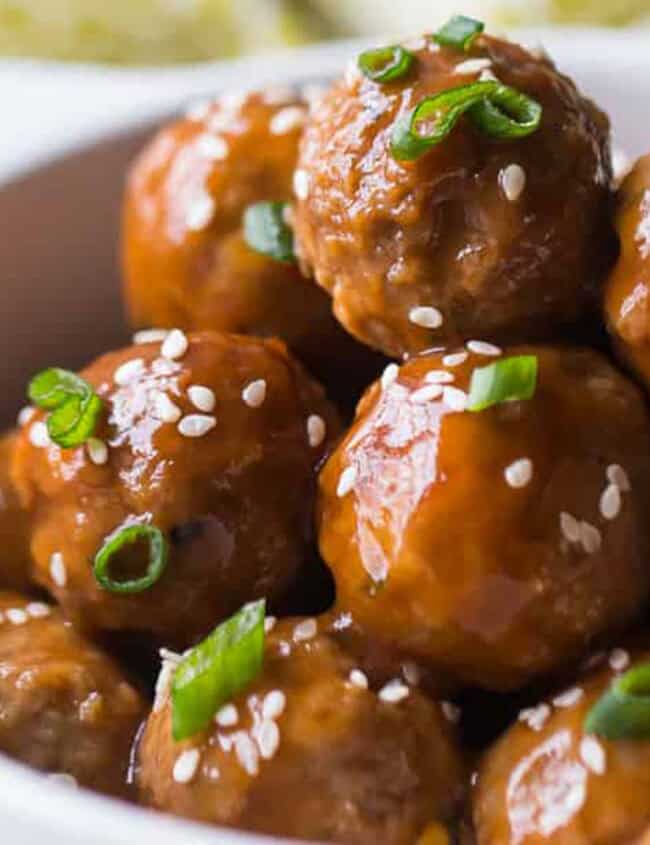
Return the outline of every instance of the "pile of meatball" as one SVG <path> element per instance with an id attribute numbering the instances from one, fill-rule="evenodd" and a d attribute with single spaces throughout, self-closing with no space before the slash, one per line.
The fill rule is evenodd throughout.
<path id="1" fill-rule="evenodd" d="M 650 662 L 650 412 L 650 157 L 638 161 L 621 184 L 612 174 L 609 119 L 543 54 L 479 32 L 460 45 L 430 35 L 392 49 L 399 73 L 355 60 L 330 88 L 226 93 L 163 127 L 134 162 L 126 184 L 122 240 L 124 294 L 134 345 L 102 355 L 78 375 L 102 404 L 91 431 L 78 445 L 62 446 L 51 437 L 48 407 L 26 406 L 1 443 L 0 482 L 0 749 L 67 785 L 78 784 L 189 819 L 280 836 L 358 845 L 636 845 L 650 832 L 650 735 L 609 739 L 588 730 L 587 717 L 601 697 L 632 668 Z M 174 740 L 170 684 L 184 655 L 245 604 L 262 597 L 267 605 L 263 668 L 194 735 Z M 465 111 L 446 135 L 410 159 L 395 155 L 395 132 L 422 102 L 444 92 L 489 81 L 514 89 L 541 106 L 539 125 L 527 134 L 493 138 Z M 165 569 L 138 591 L 106 588 L 92 562 L 116 533 L 131 526 L 155 528 L 169 549 Z M 469 403 L 476 373 L 514 358 L 536 361 L 536 382 L 529 394 L 506 397 L 478 410 Z M 288 248 L 277 255 L 250 232 L 259 209 Z M 132 543 L 119 566 L 124 579 L 138 573 L 148 549 Z"/>

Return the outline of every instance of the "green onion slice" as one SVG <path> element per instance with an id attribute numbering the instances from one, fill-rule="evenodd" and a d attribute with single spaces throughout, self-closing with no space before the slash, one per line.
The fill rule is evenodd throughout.
<path id="1" fill-rule="evenodd" d="M 395 123 L 391 139 L 391 153 L 395 159 L 403 161 L 414 160 L 445 139 L 452 131 L 461 117 L 466 114 L 478 129 L 490 137 L 498 139 L 510 139 L 524 137 L 536 131 L 541 121 L 542 107 L 533 99 L 512 88 L 494 80 L 486 80 L 455 87 L 424 99 L 408 114 Z"/>
<path id="2" fill-rule="evenodd" d="M 634 667 L 618 678 L 596 703 L 587 715 L 584 724 L 585 733 L 595 734 L 605 739 L 612 740 L 634 739 L 639 740 L 650 740 L 650 662 Z"/>
<path id="3" fill-rule="evenodd" d="M 538 359 L 533 354 L 504 358 L 485 367 L 477 368 L 473 371 L 467 405 L 468 411 L 477 412 L 503 402 L 529 400 L 535 395 L 538 371 Z"/>
<path id="4" fill-rule="evenodd" d="M 386 47 L 374 49 L 363 52 L 358 59 L 358 66 L 361 72 L 368 78 L 377 82 L 388 82 L 396 80 L 406 75 L 412 66 L 414 55 L 407 49 L 399 45 L 393 45 Z"/>
<path id="5" fill-rule="evenodd" d="M 142 592 L 153 586 L 161 577 L 167 565 L 168 559 L 168 546 L 166 538 L 160 529 L 150 524 L 132 524 L 120 528 L 107 537 L 102 547 L 95 557 L 93 570 L 95 578 L 102 588 L 112 593 L 133 594 Z M 144 540 L 148 542 L 149 558 L 145 573 L 141 577 L 124 580 L 119 580 L 111 576 L 111 565 L 115 556 L 126 546 Z"/>
<path id="6" fill-rule="evenodd" d="M 295 261 L 293 232 L 285 220 L 285 210 L 289 204 L 285 202 L 261 202 L 248 206 L 245 211 L 243 223 L 245 240 L 250 248 L 257 252 L 282 262 L 291 262 Z"/>
<path id="7" fill-rule="evenodd" d="M 477 36 L 483 32 L 485 27 L 483 22 L 462 15 L 458 15 L 453 17 L 436 32 L 433 36 L 434 41 L 443 46 L 447 46 L 467 51 Z"/>
<path id="8" fill-rule="evenodd" d="M 264 641 L 265 600 L 260 600 L 246 605 L 228 620 L 221 624 L 202 642 L 190 651 L 179 665 L 174 675 L 172 686 L 172 737 L 177 741 L 187 738 L 206 727 L 220 707 L 249 685 L 259 673 L 263 663 Z"/>
<path id="9" fill-rule="evenodd" d="M 53 442 L 65 449 L 81 445 L 93 434 L 103 406 L 101 400 L 87 382 L 74 373 L 60 368 L 50 368 L 42 371 L 33 377 L 28 386 L 28 396 L 31 402 L 40 408 L 51 412 L 47 419 L 48 433 Z"/>

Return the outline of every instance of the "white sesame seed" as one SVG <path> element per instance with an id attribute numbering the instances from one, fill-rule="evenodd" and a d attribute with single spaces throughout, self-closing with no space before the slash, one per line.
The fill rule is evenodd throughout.
<path id="1" fill-rule="evenodd" d="M 293 638 L 294 642 L 306 641 L 312 639 L 317 633 L 317 623 L 315 619 L 305 619 L 296 625 L 293 630 Z"/>
<path id="2" fill-rule="evenodd" d="M 182 358 L 185 354 L 189 346 L 189 342 L 184 332 L 179 329 L 172 329 L 166 337 L 161 346 L 161 356 L 170 360 L 174 360 Z"/>
<path id="3" fill-rule="evenodd" d="M 440 327 L 443 323 L 443 317 L 441 313 L 437 308 L 430 306 L 418 306 L 411 309 L 408 316 L 409 321 L 413 324 L 426 329 L 435 329 Z"/>
<path id="4" fill-rule="evenodd" d="M 299 169 L 294 172 L 293 179 L 293 189 L 297 198 L 304 201 L 308 198 L 310 190 L 310 177 L 308 172 L 304 170 Z"/>
<path id="5" fill-rule="evenodd" d="M 461 715 L 461 711 L 459 707 L 451 702 L 442 700 L 441 703 L 441 707 L 443 714 L 448 721 L 453 724 L 457 724 L 460 720 Z"/>
<path id="6" fill-rule="evenodd" d="M 623 467 L 617 464 L 612 464 L 607 467 L 606 474 L 608 481 L 612 484 L 616 485 L 623 492 L 629 492 L 631 488 L 629 478 Z"/>
<path id="7" fill-rule="evenodd" d="M 75 777 L 67 773 L 59 772 L 46 774 L 47 780 L 62 786 L 76 788 L 78 787 L 78 782 Z"/>
<path id="8" fill-rule="evenodd" d="M 504 476 L 506 481 L 509 486 L 516 489 L 525 487 L 529 484 L 533 476 L 533 464 L 531 460 L 527 458 L 523 458 L 512 462 L 504 471 Z"/>
<path id="9" fill-rule="evenodd" d="M 421 404 L 429 402 L 439 398 L 443 392 L 443 386 L 439 384 L 431 384 L 418 389 L 410 397 L 414 403 Z"/>
<path id="10" fill-rule="evenodd" d="M 241 397 L 249 408 L 258 408 L 263 405 L 266 398 L 266 381 L 262 378 L 250 382 L 242 391 Z"/>
<path id="11" fill-rule="evenodd" d="M 193 231 L 201 231 L 209 225 L 215 215 L 216 209 L 216 204 L 214 198 L 207 193 L 202 193 L 197 196 L 186 211 L 185 224 L 188 230 Z"/>
<path id="12" fill-rule="evenodd" d="M 234 744 L 236 755 L 241 766 L 250 776 L 254 776 L 258 774 L 259 768 L 258 762 L 259 758 L 257 747 L 249 735 L 244 732 L 238 732 L 234 739 Z"/>
<path id="13" fill-rule="evenodd" d="M 266 760 L 270 760 L 276 753 L 280 743 L 280 733 L 277 725 L 274 721 L 265 719 L 260 724 L 256 731 L 256 738 L 261 757 Z"/>
<path id="14" fill-rule="evenodd" d="M 270 633 L 275 626 L 277 621 L 276 617 L 272 616 L 265 617 L 264 626 L 265 633 Z"/>
<path id="15" fill-rule="evenodd" d="M 357 470 L 355 466 L 350 466 L 343 470 L 340 476 L 337 487 L 337 497 L 342 498 L 352 491 L 357 480 Z"/>
<path id="16" fill-rule="evenodd" d="M 87 452 L 91 462 L 97 465 L 104 465 L 108 460 L 108 449 L 107 445 L 103 440 L 93 437 L 89 437 L 86 443 Z"/>
<path id="17" fill-rule="evenodd" d="M 178 663 L 167 660 L 163 660 L 160 671 L 157 678 L 155 686 L 153 708 L 153 712 L 160 712 L 167 700 L 169 692 Z"/>
<path id="18" fill-rule="evenodd" d="M 28 615 L 23 609 L 19 608 L 10 608 L 5 611 L 6 619 L 10 622 L 15 625 L 20 625 L 25 624 L 28 620 Z"/>
<path id="19" fill-rule="evenodd" d="M 196 148 L 200 155 L 209 160 L 216 161 L 224 160 L 228 157 L 229 151 L 229 147 L 227 142 L 222 136 L 207 133 L 200 135 L 196 142 Z"/>
<path id="20" fill-rule="evenodd" d="M 190 438 L 196 438 L 204 436 L 214 428 L 217 422 L 215 417 L 210 415 L 196 414 L 190 414 L 182 418 L 178 424 L 178 431 L 182 436 Z"/>
<path id="21" fill-rule="evenodd" d="M 187 389 L 188 396 L 193 405 L 199 410 L 204 412 L 209 413 L 214 409 L 216 402 L 216 398 L 214 392 L 208 387 L 201 385 L 192 385 Z"/>
<path id="22" fill-rule="evenodd" d="M 519 721 L 526 723 L 533 731 L 540 732 L 551 714 L 551 708 L 546 703 L 542 703 L 533 708 L 529 708 L 522 710 L 519 714 Z"/>
<path id="23" fill-rule="evenodd" d="M 604 748 L 596 738 L 592 736 L 585 736 L 580 743 L 580 756 L 583 762 L 594 774 L 599 775 L 604 774 L 606 767 L 606 757 Z"/>
<path id="24" fill-rule="evenodd" d="M 494 81 L 498 82 L 500 80 L 490 68 L 486 68 L 481 71 L 479 78 L 479 81 L 483 82 L 486 81 Z"/>
<path id="25" fill-rule="evenodd" d="M 443 401 L 453 411 L 461 412 L 466 409 L 468 397 L 465 392 L 457 388 L 450 386 L 445 386 L 443 392 Z"/>
<path id="26" fill-rule="evenodd" d="M 306 111 L 303 107 L 297 106 L 288 106 L 278 111 L 270 121 L 269 128 L 272 135 L 283 135 L 301 128 L 304 124 L 306 120 Z"/>
<path id="27" fill-rule="evenodd" d="M 153 414 L 165 423 L 176 423 L 182 417 L 182 411 L 169 397 L 165 392 L 157 390 L 151 393 L 151 399 L 153 403 Z"/>
<path id="28" fill-rule="evenodd" d="M 576 543 L 580 541 L 581 534 L 580 531 L 580 524 L 576 518 L 567 512 L 561 512 L 559 516 L 560 526 L 561 532 L 565 539 L 570 543 Z"/>
<path id="29" fill-rule="evenodd" d="M 630 657 L 628 652 L 620 648 L 616 648 L 610 653 L 608 661 L 610 667 L 617 672 L 621 672 L 627 669 L 630 664 Z"/>
<path id="30" fill-rule="evenodd" d="M 206 99 L 203 99 L 190 104 L 185 111 L 185 117 L 189 120 L 199 122 L 204 120 L 209 114 L 212 104 L 210 100 Z"/>
<path id="31" fill-rule="evenodd" d="M 484 341 L 476 340 L 470 340 L 466 345 L 467 349 L 474 354 L 485 356 L 498 356 L 502 354 L 502 349 L 495 345 Z"/>
<path id="32" fill-rule="evenodd" d="M 176 760 L 173 769 L 173 780 L 177 783 L 186 784 L 192 781 L 196 773 L 200 759 L 200 751 L 197 749 L 185 749 Z"/>
<path id="33" fill-rule="evenodd" d="M 360 689 L 368 689 L 368 679 L 366 675 L 362 670 L 355 668 L 350 671 L 348 678 L 349 683 L 356 687 Z"/>
<path id="34" fill-rule="evenodd" d="M 47 604 L 40 602 L 31 602 L 26 606 L 25 610 L 32 618 L 37 619 L 46 617 L 51 614 L 51 608 Z"/>
<path id="35" fill-rule="evenodd" d="M 407 698 L 410 693 L 409 687 L 403 684 L 401 680 L 396 678 L 387 683 L 378 693 L 378 697 L 382 702 L 389 703 L 397 703 Z"/>
<path id="36" fill-rule="evenodd" d="M 526 182 L 526 171 L 518 164 L 510 164 L 499 172 L 499 183 L 504 194 L 509 202 L 515 202 L 519 199 L 525 188 Z"/>
<path id="37" fill-rule="evenodd" d="M 217 712 L 215 716 L 215 720 L 218 725 L 222 727 L 231 727 L 237 724 L 239 717 L 238 711 L 235 705 L 230 703 L 221 707 Z"/>
<path id="38" fill-rule="evenodd" d="M 455 381 L 455 374 L 442 370 L 432 370 L 427 373 L 424 380 L 428 383 L 435 384 L 447 384 Z"/>
<path id="39" fill-rule="evenodd" d="M 613 520 L 619 515 L 622 505 L 622 501 L 620 489 L 617 485 L 609 484 L 602 493 L 599 504 L 599 509 L 603 518 L 607 520 Z"/>
<path id="40" fill-rule="evenodd" d="M 141 376 L 144 369 L 144 362 L 142 358 L 136 358 L 128 361 L 119 366 L 114 373 L 113 380 L 119 386 L 125 386 L 137 378 Z"/>
<path id="41" fill-rule="evenodd" d="M 399 374 L 399 369 L 398 365 L 394 363 L 390 363 L 385 368 L 381 377 L 381 383 L 382 389 L 386 390 L 388 388 L 395 382 Z"/>
<path id="42" fill-rule="evenodd" d="M 599 529 L 588 522 L 582 521 L 580 524 L 580 539 L 585 552 L 588 554 L 595 554 L 600 550 L 602 543 L 602 537 Z"/>
<path id="43" fill-rule="evenodd" d="M 406 661 L 402 666 L 402 674 L 409 685 L 416 686 L 420 683 L 420 670 L 416 663 L 412 661 Z"/>
<path id="44" fill-rule="evenodd" d="M 569 708 L 575 705 L 583 698 L 584 692 L 580 687 L 574 687 L 558 695 L 554 698 L 552 702 L 555 707 L 562 708 Z"/>
<path id="45" fill-rule="evenodd" d="M 320 415 L 314 414 L 308 417 L 307 422 L 307 436 L 310 447 L 315 448 L 319 447 L 324 441 L 326 434 L 326 424 L 323 418 Z"/>
<path id="46" fill-rule="evenodd" d="M 168 329 L 157 329 L 153 328 L 151 329 L 146 329 L 136 332 L 133 336 L 132 340 L 135 345 L 139 345 L 151 343 L 162 343 L 168 335 Z"/>
<path id="47" fill-rule="evenodd" d="M 461 351 L 463 352 L 452 353 L 444 356 L 442 360 L 443 365 L 449 367 L 454 367 L 458 366 L 462 364 L 467 360 L 468 356 L 467 352 Z"/>
<path id="48" fill-rule="evenodd" d="M 476 58 L 472 59 L 469 59 L 456 65 L 453 72 L 456 74 L 470 74 L 479 73 L 491 67 L 493 62 L 488 58 Z"/>
<path id="49" fill-rule="evenodd" d="M 17 417 L 17 422 L 18 426 L 22 427 L 26 425 L 31 419 L 35 415 L 36 410 L 33 406 L 27 405 L 21 409 Z"/>
<path id="50" fill-rule="evenodd" d="M 67 577 L 67 573 L 64 560 L 62 554 L 59 552 L 55 552 L 50 556 L 49 567 L 50 575 L 55 585 L 61 588 L 66 587 Z"/>
<path id="51" fill-rule="evenodd" d="M 273 690 L 266 694 L 262 704 L 262 715 L 264 719 L 274 720 L 279 718 L 285 710 L 286 704 L 286 695 L 280 690 Z"/>
<path id="52" fill-rule="evenodd" d="M 51 439 L 50 439 L 46 424 L 42 421 L 38 421 L 33 424 L 29 430 L 29 434 L 28 436 L 31 444 L 37 448 L 48 448 L 51 444 Z"/>

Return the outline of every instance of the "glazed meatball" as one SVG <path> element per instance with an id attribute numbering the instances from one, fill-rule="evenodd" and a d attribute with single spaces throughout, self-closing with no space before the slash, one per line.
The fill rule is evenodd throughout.
<path id="1" fill-rule="evenodd" d="M 57 610 L 44 603 L 31 601 L 19 594 L 2 592 L 0 599 L 0 750 L 40 770 L 74 777 L 81 785 L 115 795 L 127 796 L 126 778 L 131 745 L 145 713 L 144 701 L 114 662 L 74 631 Z"/>
<path id="2" fill-rule="evenodd" d="M 621 250 L 619 259 L 607 283 L 606 290 L 606 316 L 609 329 L 622 356 L 635 368 L 646 384 L 650 384 L 650 313 L 648 303 L 648 296 L 650 284 L 650 155 L 639 160 L 620 188 L 616 220 Z"/>
<path id="3" fill-rule="evenodd" d="M 20 506 L 19 497 L 10 478 L 10 469 L 11 457 L 17 436 L 12 432 L 0 436 L 0 587 L 9 589 L 26 590 L 30 587 L 31 560 L 29 550 L 29 520 L 27 512 Z"/>
<path id="4" fill-rule="evenodd" d="M 423 39 L 407 76 L 386 84 L 368 79 L 354 68 L 332 88 L 305 128 L 296 178 L 296 233 L 302 260 L 319 284 L 331 293 L 337 318 L 354 336 L 394 357 L 478 335 L 502 342 L 527 342 L 554 334 L 560 325 L 576 320 L 593 303 L 603 263 L 609 257 L 607 213 L 611 171 L 608 119 L 544 58 L 538 58 L 515 44 L 480 36 L 467 53 Z M 397 161 L 390 150 L 394 128 L 425 97 L 484 78 L 485 73 L 535 99 L 544 109 L 539 129 L 527 137 L 509 141 L 489 139 L 463 117 L 449 136 L 415 161 Z"/>
<path id="5" fill-rule="evenodd" d="M 199 113 L 165 126 L 138 158 L 131 171 L 125 197 L 123 231 L 123 260 L 126 299 L 131 320 L 136 327 L 159 326 L 197 330 L 212 329 L 267 337 L 280 336 L 315 373 L 335 387 L 342 379 L 361 390 L 376 374 L 382 364 L 341 329 L 332 315 L 329 297 L 311 281 L 302 276 L 295 262 L 281 262 L 257 253 L 246 244 L 241 220 L 248 206 L 261 201 L 289 201 L 299 141 L 308 106 L 294 95 L 279 103 L 276 92 L 226 95 Z"/>
<path id="6" fill-rule="evenodd" d="M 650 481 L 650 433 L 648 417 L 639 392 L 593 350 L 545 347 L 512 348 L 506 353 L 486 342 L 469 342 L 468 349 L 447 355 L 431 354 L 388 369 L 362 400 L 353 426 L 320 474 L 318 513 L 320 551 L 335 575 L 338 609 L 349 612 L 360 627 L 461 680 L 494 689 L 510 689 L 577 656 L 597 634 L 630 620 L 648 596 L 648 485 Z M 523 355 L 537 360 L 537 387 L 531 399 L 494 404 L 481 411 L 468 411 L 468 391 L 474 371 Z"/>
<path id="7" fill-rule="evenodd" d="M 14 456 L 13 474 L 25 503 L 34 509 L 32 547 L 37 581 L 53 593 L 72 619 L 93 629 L 143 631 L 167 645 L 183 647 L 212 628 L 216 622 L 252 597 L 265 596 L 271 600 L 281 595 L 300 567 L 312 534 L 314 470 L 338 424 L 318 385 L 310 380 L 280 342 L 213 333 L 190 335 L 173 330 L 163 343 L 148 343 L 104 355 L 81 374 L 105 403 L 94 438 L 84 446 L 64 450 L 48 442 L 41 412 L 24 431 Z M 107 539 L 133 524 L 154 526 L 162 532 L 169 550 L 167 567 L 153 587 L 142 592 L 127 594 L 104 589 L 93 574 L 93 560 Z M 135 542 L 117 554 L 110 568 L 116 581 L 128 580 L 146 571 L 147 548 Z"/>
<path id="8" fill-rule="evenodd" d="M 473 814 L 478 845 L 539 845 L 543 842 L 566 845 L 632 845 L 650 823 L 650 742 L 635 740 L 605 740 L 584 731 L 585 717 L 616 676 L 629 662 L 628 652 L 616 648 L 609 656 L 610 665 L 593 673 L 559 695 L 521 713 L 519 722 L 509 729 L 487 754 L 481 767 L 473 798 Z M 649 652 L 635 656 L 641 661 L 648 661 Z"/>
<path id="9" fill-rule="evenodd" d="M 172 740 L 170 703 L 164 695 L 149 719 L 140 748 L 139 784 L 146 804 L 193 819 L 277 835 L 332 842 L 395 845 L 410 845 L 428 822 L 451 822 L 463 793 L 463 766 L 452 728 L 439 705 L 396 679 L 376 691 L 360 669 L 312 619 L 283 620 L 267 638 L 263 670 L 250 687 L 221 709 L 207 730 L 178 744 Z"/>

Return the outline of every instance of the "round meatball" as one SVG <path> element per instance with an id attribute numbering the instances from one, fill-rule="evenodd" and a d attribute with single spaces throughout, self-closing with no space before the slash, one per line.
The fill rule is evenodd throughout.
<path id="1" fill-rule="evenodd" d="M 145 715 L 144 701 L 114 662 L 75 632 L 58 611 L 43 603 L 32 601 L 19 594 L 2 592 L 0 599 L 0 750 L 40 770 L 74 777 L 81 785 L 115 795 L 127 796 L 126 778 L 132 742 Z"/>
<path id="2" fill-rule="evenodd" d="M 29 549 L 30 542 L 29 533 L 29 518 L 27 512 L 21 506 L 18 495 L 10 478 L 10 464 L 16 438 L 14 431 L 0 436 L 0 587 L 9 589 L 26 590 L 30 588 L 31 559 Z"/>
<path id="3" fill-rule="evenodd" d="M 34 510 L 32 545 L 36 580 L 52 592 L 73 620 L 92 628 L 147 631 L 157 642 L 184 647 L 250 598 L 264 596 L 271 600 L 281 595 L 297 572 L 311 540 L 315 468 L 337 427 L 336 417 L 319 388 L 290 357 L 282 343 L 215 333 L 190 335 L 174 330 L 163 343 L 149 343 L 104 355 L 82 373 L 105 403 L 94 440 L 78 448 L 62 449 L 48 442 L 41 412 L 24 430 L 14 455 L 13 473 L 24 502 Z M 96 581 L 91 563 L 106 540 L 118 530 L 136 523 L 150 524 L 163 531 L 169 550 L 168 565 L 159 580 L 147 591 L 130 594 L 108 591 Z M 121 581 L 146 571 L 147 549 L 135 543 L 116 555 L 111 569 Z"/>
<path id="4" fill-rule="evenodd" d="M 560 326 L 581 316 L 594 299 L 603 262 L 609 258 L 607 213 L 611 173 L 608 119 L 547 61 L 514 44 L 483 36 L 476 39 L 468 53 L 422 41 L 409 74 L 388 84 L 371 81 L 354 68 L 332 89 L 305 129 L 296 177 L 296 232 L 302 261 L 320 285 L 332 294 L 336 316 L 354 336 L 394 357 L 478 335 L 506 342 L 526 342 L 553 334 Z M 415 161 L 397 161 L 390 152 L 393 128 L 423 99 L 447 89 L 476 82 L 486 72 L 538 101 L 544 107 L 541 125 L 533 135 L 507 142 L 486 137 L 462 117 L 450 135 Z"/>
<path id="5" fill-rule="evenodd" d="M 648 299 L 650 291 L 650 155 L 640 159 L 621 185 L 616 218 L 616 225 L 620 241 L 621 255 L 606 285 L 606 317 L 609 329 L 622 356 L 635 368 L 646 384 L 650 386 L 650 312 Z"/>
<path id="6" fill-rule="evenodd" d="M 522 346 L 504 352 L 484 342 L 470 342 L 467 350 L 447 355 L 431 354 L 390 369 L 363 397 L 353 426 L 320 474 L 318 512 L 320 549 L 336 580 L 338 608 L 349 612 L 362 628 L 461 680 L 494 689 L 512 688 L 579 655 L 594 636 L 626 622 L 639 610 L 648 594 L 648 495 L 650 480 L 650 423 L 639 392 L 593 350 Z M 533 399 L 499 403 L 475 413 L 466 409 L 472 372 L 508 357 L 534 355 L 539 370 Z"/>
<path id="7" fill-rule="evenodd" d="M 164 692 L 148 722 L 139 750 L 139 783 L 145 803 L 192 819 L 277 835 L 332 842 L 395 845 L 410 845 L 427 823 L 452 821 L 463 794 L 463 765 L 452 728 L 439 705 L 396 679 L 377 691 L 369 685 L 367 677 L 327 634 L 319 632 L 317 619 L 285 620 L 267 638 L 263 671 L 250 687 L 221 709 L 208 729 L 187 740 L 175 744 L 171 730 L 171 705 Z"/>
<path id="8" fill-rule="evenodd" d="M 543 842 L 566 845 L 633 845 L 650 823 L 650 742 L 635 740 L 608 741 L 585 733 L 583 720 L 620 670 L 627 667 L 629 656 L 624 650 L 616 649 L 609 656 L 610 665 L 578 681 L 577 685 L 535 707 L 522 711 L 520 718 L 488 752 L 481 766 L 473 797 L 473 815 L 478 845 L 539 845 Z M 636 654 L 635 661 L 648 662 L 650 652 Z"/>
<path id="9" fill-rule="evenodd" d="M 241 219 L 248 205 L 262 201 L 289 201 L 300 133 L 307 113 L 307 105 L 293 94 L 278 102 L 277 91 L 243 96 L 227 95 L 193 115 L 164 127 L 136 160 L 128 180 L 123 217 L 123 260 L 126 298 L 131 321 L 138 327 L 156 326 L 200 330 L 208 329 L 282 338 L 305 363 L 334 388 L 344 382 L 361 389 L 378 373 L 377 358 L 343 331 L 331 313 L 330 298 L 316 285 L 303 277 L 295 263 L 280 262 L 251 250 L 244 238 Z"/>

